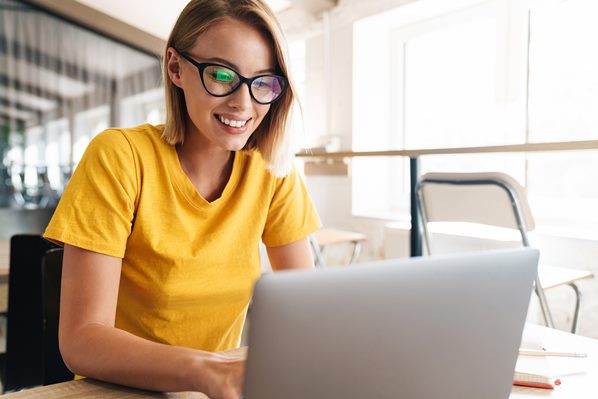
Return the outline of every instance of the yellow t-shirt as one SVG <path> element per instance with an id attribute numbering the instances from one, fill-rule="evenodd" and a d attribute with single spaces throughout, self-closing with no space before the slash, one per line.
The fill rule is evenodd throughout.
<path id="1" fill-rule="evenodd" d="M 163 126 L 143 125 L 132 129 L 110 129 L 101 133 L 92 140 L 65 191 L 45 234 L 47 239 L 123 259 L 115 326 L 152 341 L 212 351 L 220 351 L 238 346 L 253 285 L 260 272 L 259 240 L 263 240 L 266 246 L 280 246 L 304 238 L 321 226 L 319 219 L 300 176 L 295 170 L 284 178 L 275 178 L 267 169 L 264 161 L 258 152 L 236 152 L 231 176 L 220 198 L 208 203 L 197 191 L 182 169 L 174 147 L 167 144 L 160 137 Z"/>

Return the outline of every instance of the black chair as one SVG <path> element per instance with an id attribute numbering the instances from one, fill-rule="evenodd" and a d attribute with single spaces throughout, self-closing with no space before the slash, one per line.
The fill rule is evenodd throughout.
<path id="1" fill-rule="evenodd" d="M 63 248 L 56 248 L 46 252 L 42 262 L 42 287 L 43 309 L 43 385 L 48 385 L 74 379 L 73 373 L 66 366 L 59 351 L 58 338 L 58 327 L 60 303 L 60 293 L 62 270 Z"/>
<path id="2" fill-rule="evenodd" d="M 11 238 L 10 247 L 9 282 L 9 290 L 6 332 L 6 347 L 3 362 L 0 358 L 3 392 L 12 391 L 44 384 L 44 306 L 42 276 L 42 261 L 47 251 L 58 247 L 37 235 L 16 235 Z M 57 312 L 54 324 L 57 330 Z M 53 322 L 50 322 L 47 329 L 49 330 Z M 47 273 L 48 278 L 53 274 Z"/>

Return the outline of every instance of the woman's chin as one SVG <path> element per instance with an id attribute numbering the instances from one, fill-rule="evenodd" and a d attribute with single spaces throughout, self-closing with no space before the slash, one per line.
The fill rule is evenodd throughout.
<path id="1" fill-rule="evenodd" d="M 242 150 L 245 146 L 249 138 L 250 137 L 243 138 L 239 137 L 233 140 L 227 140 L 227 144 L 226 142 L 223 147 L 227 150 L 230 151 L 238 151 Z"/>

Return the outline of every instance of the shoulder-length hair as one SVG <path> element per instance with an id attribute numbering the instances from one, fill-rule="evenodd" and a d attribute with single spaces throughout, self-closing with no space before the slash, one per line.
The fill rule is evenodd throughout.
<path id="1" fill-rule="evenodd" d="M 272 10 L 261 0 L 193 0 L 188 3 L 179 16 L 168 39 L 163 59 L 163 76 L 165 91 L 166 121 L 162 137 L 168 144 L 177 145 L 184 141 L 188 125 L 187 110 L 183 91 L 171 82 L 168 73 L 166 52 L 170 46 L 182 53 L 189 51 L 195 44 L 198 37 L 213 25 L 228 18 L 236 19 L 250 24 L 261 30 L 271 40 L 276 60 L 276 71 L 289 79 L 289 86 L 280 99 L 273 103 L 265 116 L 242 150 L 258 150 L 274 174 L 280 177 L 289 172 L 291 156 L 285 132 L 295 98 L 295 90 L 288 73 L 286 42 L 280 26 Z"/>

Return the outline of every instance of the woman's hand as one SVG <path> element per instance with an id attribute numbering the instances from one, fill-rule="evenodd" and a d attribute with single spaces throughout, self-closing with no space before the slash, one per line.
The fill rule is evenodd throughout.
<path id="1" fill-rule="evenodd" d="M 236 358 L 219 354 L 214 354 L 213 358 L 207 359 L 204 365 L 208 371 L 203 373 L 202 380 L 207 380 L 207 387 L 203 389 L 198 389 L 207 395 L 211 399 L 237 399 L 241 398 L 245 371 L 245 360 L 240 356 Z"/>

